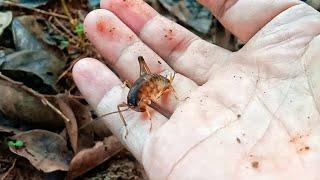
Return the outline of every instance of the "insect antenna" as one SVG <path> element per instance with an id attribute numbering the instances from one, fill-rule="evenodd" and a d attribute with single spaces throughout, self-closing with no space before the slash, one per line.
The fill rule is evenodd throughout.
<path id="1" fill-rule="evenodd" d="M 93 123 L 95 123 L 101 120 L 102 120 L 102 118 L 107 116 L 110 115 L 117 113 L 121 113 L 122 112 L 127 111 L 131 108 L 127 107 L 126 109 L 114 111 L 109 113 L 104 114 L 96 118 L 92 121 L 88 122 L 83 125 L 78 129 L 79 131 L 85 128 Z"/>

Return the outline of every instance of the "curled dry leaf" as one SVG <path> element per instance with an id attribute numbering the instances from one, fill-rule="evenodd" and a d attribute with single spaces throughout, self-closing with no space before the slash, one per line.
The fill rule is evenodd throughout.
<path id="1" fill-rule="evenodd" d="M 8 119 L 14 120 L 26 123 L 34 126 L 35 127 L 41 127 L 47 129 L 52 129 L 62 127 L 63 123 L 62 118 L 58 115 L 49 107 L 43 104 L 40 99 L 28 93 L 21 89 L 14 86 L 8 82 L 0 79 L 0 109 L 3 113 Z"/>
<path id="2" fill-rule="evenodd" d="M 200 32 L 205 34 L 209 32 L 212 24 L 212 16 L 209 10 L 208 10 L 197 2 L 198 1 L 192 0 L 158 0 L 161 4 L 181 21 L 187 24 L 196 30 Z"/>
<path id="3" fill-rule="evenodd" d="M 72 154 L 68 151 L 66 141 L 61 137 L 57 134 L 49 131 L 41 130 L 33 130 L 21 133 L 12 137 L 14 139 L 19 140 L 24 142 L 24 147 L 20 148 L 16 148 L 10 147 L 10 150 L 14 153 L 24 157 L 28 159 L 34 167 L 45 172 L 51 172 L 59 170 L 66 171 L 69 169 L 69 164 Z"/>
<path id="4" fill-rule="evenodd" d="M 0 12 L 0 35 L 2 35 L 4 29 L 11 23 L 12 19 L 12 12 L 10 11 L 6 11 L 8 12 Z"/>
<path id="5" fill-rule="evenodd" d="M 16 134 L 17 134 L 21 132 L 22 131 L 20 131 L 17 129 L 13 128 L 0 125 L 0 133 Z"/>
<path id="6" fill-rule="evenodd" d="M 77 153 L 78 141 L 78 130 L 77 121 L 74 113 L 70 106 L 69 107 L 68 98 L 64 95 L 58 95 L 55 99 L 56 102 L 59 106 L 62 113 L 70 120 L 69 122 L 65 121 L 66 128 L 68 133 L 72 148 L 73 148 L 74 153 Z"/>
<path id="7" fill-rule="evenodd" d="M 41 6 L 47 4 L 48 0 L 13 0 L 13 2 L 15 2 L 20 5 L 28 8 L 33 8 Z"/>
<path id="8" fill-rule="evenodd" d="M 69 99 L 69 104 L 73 111 L 77 120 L 78 127 L 80 127 L 85 124 L 91 121 L 92 121 L 92 119 L 89 106 L 81 104 L 80 102 L 74 99 Z M 94 144 L 94 130 L 90 128 L 85 128 L 87 129 L 79 130 L 78 135 L 78 151 L 80 151 L 80 150 L 92 147 Z"/>
<path id="9" fill-rule="evenodd" d="M 0 58 L 0 71 L 5 75 L 17 81 L 23 82 L 27 86 L 41 93 L 48 94 L 54 94 L 58 89 L 56 86 L 56 82 L 58 78 L 58 74 L 63 70 L 64 63 L 62 62 L 53 55 L 49 54 L 45 51 L 39 50 L 23 50 L 16 52 L 12 53 Z"/>
<path id="10" fill-rule="evenodd" d="M 26 50 L 24 49 L 35 50 L 42 50 L 61 59 L 64 59 L 65 55 L 63 53 L 52 41 L 53 41 L 51 36 L 45 31 L 48 27 L 50 24 L 49 22 L 42 18 L 37 17 L 37 16 L 26 15 L 24 16 L 15 17 L 12 22 L 12 32 L 13 34 L 15 47 L 20 50 Z"/>
<path id="11" fill-rule="evenodd" d="M 85 149 L 79 152 L 72 160 L 70 164 L 70 166 L 68 174 L 68 179 L 72 179 L 81 175 L 91 169 L 97 166 L 108 159 L 112 157 L 119 152 L 124 148 L 120 142 L 119 142 L 115 136 L 110 136 L 106 138 L 105 138 L 103 142 L 100 141 L 96 143 L 94 147 L 90 149 Z"/>

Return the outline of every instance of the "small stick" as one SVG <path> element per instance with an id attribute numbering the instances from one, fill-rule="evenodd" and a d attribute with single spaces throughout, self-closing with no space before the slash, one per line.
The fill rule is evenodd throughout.
<path id="1" fill-rule="evenodd" d="M 35 8 L 29 8 L 13 2 L 9 1 L 3 1 L 3 3 L 11 6 L 15 6 L 20 8 L 24 8 L 30 10 L 40 13 L 47 15 L 56 17 L 64 19 L 68 19 L 68 17 L 67 16 L 52 12 L 48 12 L 41 9 Z"/>
<path id="2" fill-rule="evenodd" d="M 68 8 L 66 2 L 65 4 L 65 0 L 61 0 L 61 2 L 64 12 L 68 17 L 70 23 L 74 28 L 76 25 L 73 18 L 72 17 L 70 12 Z"/>
<path id="3" fill-rule="evenodd" d="M 55 83 L 58 83 L 73 67 L 75 63 L 76 64 L 79 60 L 83 58 L 85 56 L 81 56 L 72 61 L 68 68 L 59 76 L 57 82 Z"/>
<path id="4" fill-rule="evenodd" d="M 77 43 L 76 42 L 73 38 L 72 40 L 72 37 L 71 37 L 62 31 L 55 25 L 52 23 L 50 24 L 54 30 L 58 32 L 58 33 L 64 37 L 68 38 L 69 41 L 73 43 Z"/>
<path id="5" fill-rule="evenodd" d="M 70 119 L 69 119 L 58 109 L 51 103 L 41 94 L 40 94 L 32 89 L 24 85 L 23 83 L 15 81 L 4 75 L 0 72 L 0 78 L 1 78 L 10 83 L 17 86 L 18 87 L 34 96 L 40 98 L 43 104 L 47 105 L 54 111 L 59 115 L 65 120 L 68 122 L 70 122 Z"/>
<path id="6" fill-rule="evenodd" d="M 70 119 L 67 117 L 58 109 L 51 103 L 45 98 L 43 98 L 42 101 L 45 105 L 47 105 L 54 111 L 62 117 L 66 122 L 70 122 Z"/>
<path id="7" fill-rule="evenodd" d="M 77 37 L 71 32 L 70 32 L 68 28 L 66 28 L 60 20 L 56 18 L 54 18 L 55 22 L 70 36 L 75 39 L 77 39 Z"/>
<path id="8" fill-rule="evenodd" d="M 68 28 L 66 28 L 60 20 L 56 18 L 54 18 L 55 22 L 71 37 L 73 37 L 70 39 L 73 39 L 83 46 L 85 45 L 84 41 L 77 36 L 72 33 Z"/>

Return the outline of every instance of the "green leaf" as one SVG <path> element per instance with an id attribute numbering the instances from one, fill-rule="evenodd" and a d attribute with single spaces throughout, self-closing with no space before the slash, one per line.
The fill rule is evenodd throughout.
<path id="1" fill-rule="evenodd" d="M 69 41 L 65 40 L 61 40 L 59 43 L 58 47 L 61 49 L 66 49 L 64 48 L 68 47 L 69 43 Z"/>
<path id="2" fill-rule="evenodd" d="M 75 31 L 78 35 L 80 35 L 84 34 L 84 27 L 83 23 L 80 23 L 76 26 Z"/>
<path id="3" fill-rule="evenodd" d="M 24 146 L 24 142 L 20 140 L 15 140 L 17 141 L 8 141 L 8 146 L 12 148 L 20 148 Z"/>

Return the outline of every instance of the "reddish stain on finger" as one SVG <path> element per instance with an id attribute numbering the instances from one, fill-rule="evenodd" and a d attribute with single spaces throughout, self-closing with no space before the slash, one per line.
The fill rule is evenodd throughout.
<path id="1" fill-rule="evenodd" d="M 126 24 L 136 33 L 138 34 L 145 24 L 151 19 L 158 14 L 155 10 L 142 0 L 104 0 L 106 1 L 102 1 L 101 6 L 102 8 L 106 8 L 114 13 Z"/>
<path id="2" fill-rule="evenodd" d="M 98 16 L 98 18 L 96 22 L 96 28 L 97 32 L 105 38 L 110 41 L 115 41 L 120 42 L 124 44 L 131 44 L 132 42 L 133 41 L 137 39 L 136 35 L 131 31 L 125 27 L 120 27 L 125 25 L 120 22 L 116 22 L 117 20 L 112 18 L 110 18 L 103 16 Z"/>

